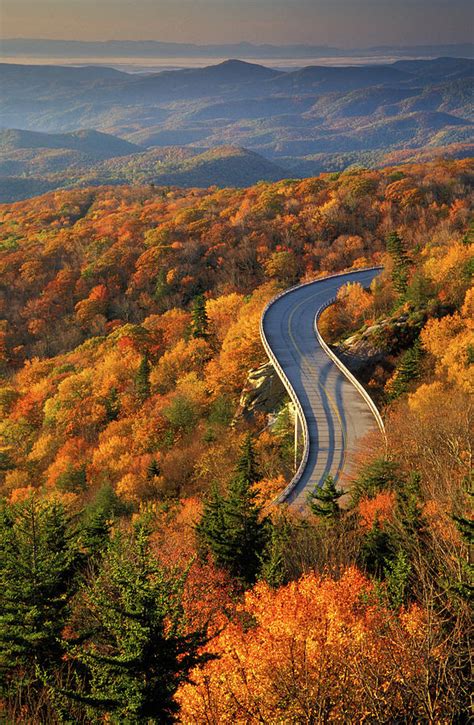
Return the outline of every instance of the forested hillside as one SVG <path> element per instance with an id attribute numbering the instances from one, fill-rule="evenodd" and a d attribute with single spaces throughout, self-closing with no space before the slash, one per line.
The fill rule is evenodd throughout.
<path id="1" fill-rule="evenodd" d="M 184 189 L 147 186 L 86 188 L 56 192 L 0 207 L 0 481 L 2 499 L 0 613 L 1 685 L 5 722 L 149 723 L 466 722 L 469 717 L 469 603 L 472 597 L 472 510 L 473 274 L 472 159 L 325 174 L 315 178 L 258 184 L 245 189 Z M 293 429 L 287 398 L 243 416 L 239 402 L 249 374 L 267 360 L 259 336 L 260 313 L 271 296 L 298 281 L 380 263 L 385 269 L 369 290 L 348 284 L 320 322 L 324 336 L 348 359 L 383 411 L 388 440 L 367 439 L 349 494 L 344 497 L 331 479 L 311 497 L 305 516 L 270 503 L 293 474 Z"/>

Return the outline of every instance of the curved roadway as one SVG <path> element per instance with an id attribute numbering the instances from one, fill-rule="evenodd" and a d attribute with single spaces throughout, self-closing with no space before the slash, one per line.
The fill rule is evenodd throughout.
<path id="1" fill-rule="evenodd" d="M 354 466 L 354 456 L 361 438 L 378 427 L 374 415 L 361 394 L 328 356 L 317 340 L 315 332 L 315 317 L 319 309 L 333 300 L 339 288 L 348 282 L 357 282 L 367 287 L 380 272 L 380 268 L 353 272 L 316 281 L 290 290 L 270 304 L 262 319 L 262 329 L 271 352 L 279 363 L 300 403 L 307 422 L 309 446 L 307 462 L 299 478 L 284 500 L 298 508 L 303 508 L 306 504 L 307 494 L 323 482 L 330 473 L 337 481 L 349 474 Z"/>

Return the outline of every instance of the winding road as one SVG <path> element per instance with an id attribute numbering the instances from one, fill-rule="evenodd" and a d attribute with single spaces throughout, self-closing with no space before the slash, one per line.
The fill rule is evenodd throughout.
<path id="1" fill-rule="evenodd" d="M 305 508 L 307 495 L 317 485 L 321 485 L 329 473 L 338 481 L 354 469 L 354 455 L 363 437 L 378 426 L 383 434 L 383 424 L 374 405 L 368 396 L 321 339 L 317 331 L 316 321 L 319 311 L 333 301 L 339 288 L 348 282 L 358 282 L 366 288 L 381 271 L 379 267 L 336 275 L 292 288 L 270 302 L 263 314 L 261 322 L 262 341 L 271 360 L 297 408 L 300 420 L 299 429 L 304 442 L 304 454 L 299 468 L 293 479 L 277 500 L 301 509 Z"/>

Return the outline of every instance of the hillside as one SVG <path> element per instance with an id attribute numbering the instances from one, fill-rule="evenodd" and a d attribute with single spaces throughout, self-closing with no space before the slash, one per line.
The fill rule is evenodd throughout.
<path id="1" fill-rule="evenodd" d="M 432 60 L 399 61 L 389 65 L 342 67 L 313 66 L 282 72 L 253 63 L 231 60 L 211 66 L 148 74 L 130 74 L 103 68 L 85 68 L 3 65 L 0 83 L 0 92 L 4 101 L 0 118 L 0 125 L 5 129 L 16 128 L 65 136 L 62 148 L 97 155 L 102 144 L 106 150 L 103 159 L 139 151 L 124 145 L 126 140 L 143 148 L 181 146 L 201 151 L 230 146 L 244 148 L 261 155 L 278 167 L 282 166 L 295 175 L 309 175 L 333 168 L 343 168 L 341 160 L 345 154 L 354 163 L 378 165 L 386 154 L 438 147 L 442 156 L 447 146 L 456 145 L 456 154 L 471 155 L 473 139 L 473 93 L 474 61 L 466 58 L 440 58 Z M 254 182 L 259 177 L 250 173 L 235 180 L 234 172 L 222 175 L 217 169 L 214 180 L 207 174 L 169 176 L 186 185 L 220 183 L 228 178 L 238 185 Z M 90 128 L 119 137 L 118 141 L 100 137 L 79 140 L 76 131 L 81 128 Z M 22 173 L 36 177 L 42 173 L 26 164 Z M 34 143 L 17 139 L 3 151 L 13 153 L 11 145 Z M 5 175 L 15 176 L 14 167 L 5 167 Z M 276 178 L 267 163 L 269 175 L 260 178 Z M 59 170 L 59 160 L 56 167 L 52 161 L 50 171 Z M 81 158 L 71 157 L 73 167 Z M 78 177 L 71 172 L 70 184 Z M 102 169 L 95 174 L 100 182 Z"/>
<path id="2" fill-rule="evenodd" d="M 470 651 L 472 573 L 468 557 L 472 532 L 471 477 L 473 365 L 473 159 L 365 170 L 358 168 L 308 179 L 262 183 L 243 189 L 186 189 L 145 186 L 109 186 L 62 190 L 0 207 L 0 508 L 2 644 L 5 663 L 3 712 L 7 722 L 81 723 L 147 721 L 199 723 L 316 722 L 333 722 L 468 722 L 471 702 Z M 344 499 L 340 480 L 329 479 L 311 493 L 303 513 L 271 503 L 294 473 L 294 420 L 283 388 L 275 383 L 259 334 L 262 311 L 273 296 L 300 281 L 373 265 L 385 268 L 367 290 L 356 284 L 344 285 L 320 322 L 323 335 L 348 359 L 382 411 L 387 435 L 364 440 Z M 176 164 L 176 149 L 155 151 L 155 163 Z M 191 166 L 208 152 L 194 156 L 183 149 L 178 163 Z M 248 154 L 230 147 L 224 153 L 231 159 Z"/>
<path id="3" fill-rule="evenodd" d="M 236 187 L 248 186 L 261 181 L 274 181 L 287 177 L 289 172 L 256 153 L 238 147 L 226 146 L 203 151 L 199 149 L 176 147 L 164 147 L 110 158 L 105 154 L 86 154 L 66 149 L 50 150 L 39 148 L 32 151 L 19 149 L 13 152 L 0 153 L 0 202 L 14 201 L 53 189 L 109 184 L 153 184 L 158 186 L 207 187 L 211 186 Z M 102 162 L 97 158 L 108 158 Z M 56 134 L 55 141 L 61 137 Z M 128 144 L 133 149 L 139 148 Z"/>
<path id="4" fill-rule="evenodd" d="M 113 136 L 88 129 L 64 134 L 51 134 L 15 129 L 0 130 L 0 154 L 22 149 L 52 149 L 75 150 L 99 158 L 106 158 L 140 152 L 139 146 Z"/>

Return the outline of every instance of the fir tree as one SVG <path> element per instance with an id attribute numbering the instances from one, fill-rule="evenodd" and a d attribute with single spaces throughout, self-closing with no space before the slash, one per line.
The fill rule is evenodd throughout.
<path id="1" fill-rule="evenodd" d="M 247 584 L 251 584 L 256 580 L 261 564 L 261 560 L 267 537 L 267 520 L 263 519 L 261 507 L 255 502 L 256 496 L 254 485 L 259 478 L 255 454 L 250 436 L 248 436 L 241 450 L 241 455 L 237 463 L 234 476 L 229 486 L 227 496 L 222 498 L 214 491 L 206 506 L 202 519 L 197 528 L 201 549 L 210 551 L 217 565 L 228 570 L 230 574 Z"/>
<path id="2" fill-rule="evenodd" d="M 395 290 L 402 296 L 406 293 L 408 285 L 408 279 L 409 261 L 404 243 L 397 233 L 393 231 L 386 239 L 386 244 L 387 250 L 392 258 L 393 262 L 392 282 Z"/>
<path id="3" fill-rule="evenodd" d="M 148 357 L 144 355 L 141 360 L 139 367 L 135 376 L 135 388 L 138 399 L 143 403 L 150 395 L 150 365 Z"/>
<path id="4" fill-rule="evenodd" d="M 286 553 L 290 544 L 291 539 L 290 535 L 291 529 L 289 522 L 283 517 L 271 526 L 271 533 L 262 560 L 262 564 L 260 574 L 260 578 L 265 581 L 273 588 L 277 588 L 289 582 L 289 574 L 286 559 Z"/>
<path id="5" fill-rule="evenodd" d="M 33 496 L 21 504 L 3 506 L 0 516 L 1 563 L 0 570 L 0 666 L 2 695 L 9 705 L 21 701 L 26 690 L 30 707 L 39 698 L 42 687 L 37 670 L 57 671 L 60 666 L 62 654 L 60 636 L 67 619 L 70 599 L 74 589 L 74 575 L 79 558 L 75 541 L 70 532 L 70 522 L 61 504 L 38 500 Z"/>
<path id="6" fill-rule="evenodd" d="M 107 421 L 110 422 L 116 421 L 120 413 L 120 402 L 117 389 L 116 387 L 112 387 L 104 401 L 106 412 Z"/>
<path id="7" fill-rule="evenodd" d="M 208 338 L 208 331 L 209 323 L 206 308 L 206 302 L 203 295 L 198 295 L 194 300 L 192 311 L 192 333 L 194 338 Z"/>
<path id="8" fill-rule="evenodd" d="M 237 461 L 235 469 L 236 479 L 240 478 L 245 481 L 250 485 L 257 483 L 261 477 L 261 476 L 251 436 L 247 435 L 241 449 L 241 454 Z"/>
<path id="9" fill-rule="evenodd" d="M 225 525 L 223 512 L 224 504 L 224 500 L 217 485 L 212 485 L 210 495 L 205 499 L 203 513 L 201 519 L 197 525 L 196 528 L 200 552 L 204 556 L 211 552 L 219 565 L 223 565 L 219 557 L 219 553 L 224 543 Z"/>
<path id="10" fill-rule="evenodd" d="M 355 507 L 362 498 L 374 498 L 379 492 L 394 489 L 399 481 L 400 477 L 398 463 L 384 458 L 377 458 L 363 468 L 351 489 L 351 503 Z"/>
<path id="11" fill-rule="evenodd" d="M 415 543 L 422 535 L 425 529 L 425 521 L 422 512 L 420 497 L 420 487 L 421 477 L 419 473 L 411 472 L 405 483 L 398 488 L 396 498 L 396 518 L 399 525 L 399 534 L 406 543 Z"/>
<path id="12" fill-rule="evenodd" d="M 84 465 L 77 467 L 70 463 L 68 463 L 64 471 L 58 476 L 56 484 L 59 491 L 77 493 L 83 492 L 87 485 L 86 466 Z"/>
<path id="13" fill-rule="evenodd" d="M 152 458 L 149 465 L 148 464 L 147 473 L 147 478 L 150 480 L 161 475 L 161 471 L 160 466 L 156 458 Z"/>
<path id="14" fill-rule="evenodd" d="M 106 510 L 102 508 L 97 508 L 91 512 L 84 525 L 82 531 L 82 542 L 87 552 L 87 555 L 94 558 L 100 555 L 104 550 L 108 542 L 111 529 L 111 522 L 108 514 Z"/>
<path id="15" fill-rule="evenodd" d="M 317 516 L 324 519 L 333 519 L 339 516 L 340 512 L 338 501 L 344 492 L 336 487 L 333 477 L 329 474 L 325 479 L 321 487 L 316 486 L 314 490 L 308 494 L 308 504 L 312 513 Z"/>
<path id="16" fill-rule="evenodd" d="M 63 697 L 84 704 L 92 722 L 102 721 L 104 715 L 110 723 L 174 723 L 177 708 L 174 695 L 180 683 L 187 680 L 190 669 L 205 659 L 197 653 L 204 642 L 203 632 L 185 633 L 183 608 L 181 603 L 184 579 L 165 572 L 150 552 L 149 534 L 141 521 L 135 527 L 131 537 L 118 532 L 112 540 L 97 576 L 84 591 L 85 610 L 93 623 L 92 634 L 86 642 L 71 648 L 70 656 L 86 670 L 82 690 L 60 692 Z"/>
<path id="17" fill-rule="evenodd" d="M 407 603 L 408 582 L 412 569 L 405 551 L 399 549 L 393 559 L 387 561 L 387 565 L 385 569 L 385 574 L 388 598 L 391 606 L 397 610 L 403 605 Z"/>
<path id="18" fill-rule="evenodd" d="M 393 544 L 391 534 L 380 526 L 377 517 L 372 527 L 367 533 L 363 539 L 359 555 L 361 563 L 365 570 L 370 574 L 380 579 L 384 579 L 389 563 L 393 557 Z"/>
<path id="19" fill-rule="evenodd" d="M 411 383 L 420 377 L 420 364 L 423 352 L 419 340 L 417 340 L 414 345 L 403 354 L 399 362 L 395 373 L 389 384 L 389 398 L 393 400 L 399 397 L 407 391 Z"/>

